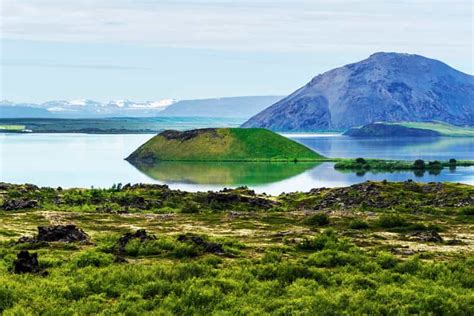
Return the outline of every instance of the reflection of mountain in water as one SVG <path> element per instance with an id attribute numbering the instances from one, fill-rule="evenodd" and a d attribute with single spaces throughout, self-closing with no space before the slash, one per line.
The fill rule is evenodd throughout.
<path id="1" fill-rule="evenodd" d="M 284 163 L 244 162 L 160 162 L 154 164 L 134 163 L 133 165 L 143 173 L 153 179 L 169 183 L 215 184 L 222 185 L 257 185 L 277 182 L 299 174 L 320 164 L 317 163 Z"/>

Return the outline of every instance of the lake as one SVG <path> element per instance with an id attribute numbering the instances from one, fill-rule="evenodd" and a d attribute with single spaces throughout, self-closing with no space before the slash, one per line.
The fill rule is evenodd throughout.
<path id="1" fill-rule="evenodd" d="M 108 135 L 86 134 L 0 134 L 0 181 L 15 183 L 33 183 L 41 186 L 64 187 L 109 187 L 116 183 L 166 183 L 172 188 L 190 191 L 216 190 L 226 187 L 247 185 L 257 191 L 272 194 L 294 191 L 307 191 L 315 187 L 328 187 L 345 186 L 369 180 L 404 181 L 408 179 L 425 182 L 436 181 L 447 181 L 474 184 L 474 167 L 458 168 L 454 170 L 444 169 L 437 175 L 426 173 L 417 176 L 411 171 L 356 174 L 334 170 L 333 163 L 188 163 L 166 162 L 150 166 L 133 166 L 124 160 L 133 150 L 153 136 L 149 134 L 120 134 Z M 356 139 L 338 135 L 298 134 L 286 135 L 328 157 L 362 157 L 415 160 L 419 158 L 427 160 L 474 159 L 474 138 L 411 138 L 389 139 Z"/>

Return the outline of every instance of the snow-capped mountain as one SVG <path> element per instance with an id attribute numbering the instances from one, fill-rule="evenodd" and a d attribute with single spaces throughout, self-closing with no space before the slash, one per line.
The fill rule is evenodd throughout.
<path id="1" fill-rule="evenodd" d="M 5 101 L 0 101 L 0 108 L 8 107 L 9 109 L 20 106 L 24 107 L 23 111 L 25 111 L 25 107 L 32 109 L 32 112 L 37 109 L 44 109 L 54 117 L 71 118 L 111 117 L 118 116 L 138 117 L 156 116 L 170 105 L 177 101 L 173 99 L 166 99 L 155 101 L 136 102 L 128 100 L 116 100 L 105 102 L 100 102 L 88 99 L 78 99 L 76 100 L 57 100 L 45 102 L 40 104 L 22 103 L 16 103 Z"/>

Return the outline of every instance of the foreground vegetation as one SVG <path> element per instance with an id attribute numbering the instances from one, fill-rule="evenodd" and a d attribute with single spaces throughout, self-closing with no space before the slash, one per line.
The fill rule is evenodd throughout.
<path id="1" fill-rule="evenodd" d="M 40 314 L 56 315 L 83 314 L 125 314 L 130 315 L 207 314 L 274 314 L 279 315 L 402 314 L 467 315 L 474 313 L 473 244 L 474 187 L 460 184 L 419 184 L 409 181 L 402 183 L 369 182 L 345 188 L 329 189 L 315 189 L 310 192 L 285 194 L 275 197 L 257 194 L 245 188 L 215 192 L 192 193 L 177 191 L 158 185 L 117 185 L 109 189 L 83 189 L 39 188 L 35 186 L 0 184 L 0 313 L 7 315 Z M 72 224 L 84 230 L 91 238 L 86 242 L 16 242 L 20 237 L 36 235 L 36 226 Z M 48 273 L 12 274 L 16 254 L 21 250 L 38 254 L 40 269 Z M 143 229 L 157 238 L 131 240 L 121 248 L 117 248 L 121 235 Z M 191 242 L 192 236 L 200 237 L 219 251 Z"/>

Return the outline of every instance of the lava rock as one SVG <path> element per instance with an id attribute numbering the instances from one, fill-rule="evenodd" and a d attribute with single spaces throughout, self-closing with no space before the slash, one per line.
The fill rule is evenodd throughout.
<path id="1" fill-rule="evenodd" d="M 29 273 L 38 273 L 44 275 L 48 275 L 47 271 L 40 269 L 39 265 L 37 253 L 30 253 L 26 250 L 22 250 L 17 254 L 17 258 L 14 262 L 14 268 L 13 272 L 16 274 Z"/>
<path id="2" fill-rule="evenodd" d="M 435 231 L 416 231 L 418 232 L 411 233 L 406 236 L 408 240 L 412 241 L 425 242 L 434 242 L 438 243 L 443 242 L 443 238 Z"/>
<path id="3" fill-rule="evenodd" d="M 38 205 L 38 201 L 36 200 L 13 199 L 12 199 L 8 199 L 10 200 L 5 200 L 1 207 L 4 210 L 8 211 L 17 210 L 21 209 L 34 208 Z"/>
<path id="4" fill-rule="evenodd" d="M 18 243 L 28 243 L 51 242 L 85 242 L 89 240 L 89 236 L 81 229 L 78 228 L 74 225 L 59 225 L 55 226 L 38 226 L 38 235 L 34 237 L 21 237 L 18 241 Z"/>
<path id="5" fill-rule="evenodd" d="M 210 242 L 205 241 L 202 237 L 198 236 L 193 236 L 182 235 L 178 236 L 177 240 L 181 242 L 190 242 L 198 246 L 203 248 L 204 252 L 209 253 L 217 254 L 218 255 L 222 255 L 225 253 L 222 247 L 222 244 Z"/>
<path id="6" fill-rule="evenodd" d="M 127 233 L 120 237 L 114 247 L 117 252 L 120 253 L 124 253 L 126 245 L 132 240 L 140 240 L 141 243 L 152 240 L 156 240 L 156 237 L 147 233 L 147 231 L 143 229 L 139 229 L 141 230 L 138 230 L 134 233 Z"/>

